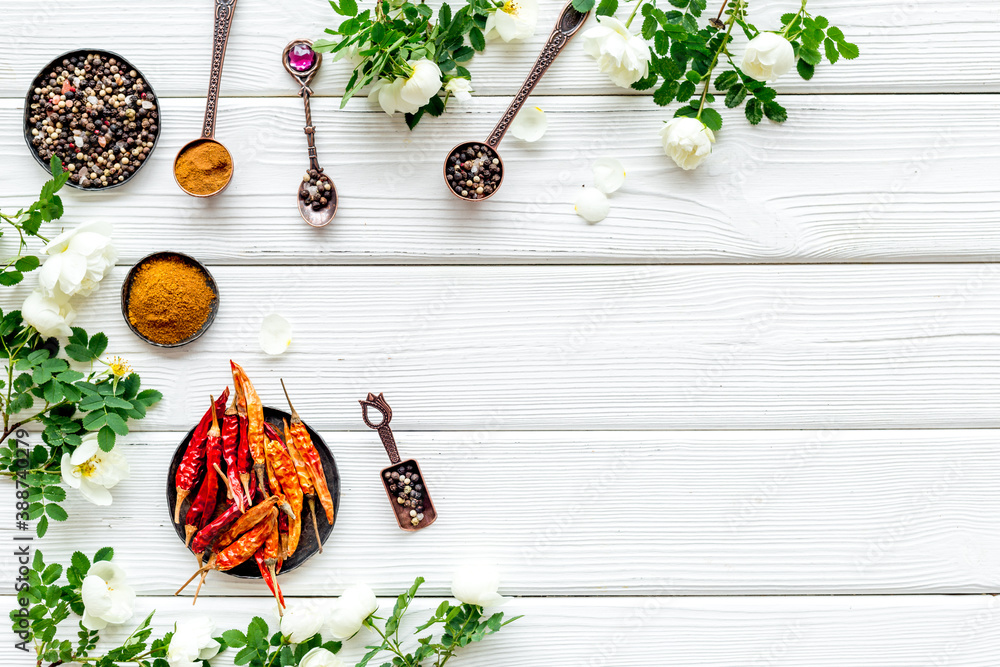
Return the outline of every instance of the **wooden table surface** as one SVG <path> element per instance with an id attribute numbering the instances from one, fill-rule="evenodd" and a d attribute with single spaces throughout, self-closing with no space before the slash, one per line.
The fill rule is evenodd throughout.
<path id="1" fill-rule="evenodd" d="M 539 143 L 504 142 L 505 186 L 488 204 L 471 207 L 448 195 L 439 167 L 452 144 L 487 134 L 534 60 L 562 1 L 541 0 L 537 36 L 523 44 L 494 44 L 472 62 L 476 98 L 410 130 L 361 96 L 338 110 L 348 66 L 324 63 L 313 104 L 319 153 L 342 198 L 330 228 L 309 229 L 296 214 L 294 193 L 306 162 L 301 103 L 279 60 L 282 47 L 293 38 L 316 37 L 337 19 L 326 2 L 239 0 L 226 60 L 217 135 L 235 155 L 236 176 L 226 193 L 207 202 L 183 195 L 169 173 L 176 149 L 199 133 L 208 73 L 212 12 L 209 0 L 145 0 L 141 3 L 0 0 L 0 209 L 28 204 L 46 177 L 24 147 L 20 129 L 23 95 L 39 67 L 69 48 L 112 48 L 141 68 L 161 97 L 163 133 L 151 163 L 126 187 L 107 193 L 66 192 L 66 223 L 111 220 L 121 258 L 99 292 L 80 304 L 79 325 L 109 334 L 111 346 L 166 396 L 126 441 L 133 476 L 114 489 L 114 506 L 98 509 L 70 492 L 70 522 L 53 526 L 39 545 L 51 560 L 111 545 L 139 593 L 136 617 L 156 607 L 158 629 L 191 612 L 190 600 L 170 597 L 194 563 L 172 532 L 163 492 L 167 462 L 182 436 L 228 379 L 228 358 L 242 362 L 268 405 L 284 406 L 278 378 L 291 382 L 299 411 L 331 444 L 343 481 L 342 509 L 325 554 L 280 579 L 291 602 L 337 595 L 351 582 L 366 581 L 383 597 L 398 594 L 417 574 L 426 578 L 422 608 L 449 594 L 451 571 L 468 557 L 492 558 L 503 572 L 504 611 L 526 617 L 457 659 L 465 666 L 695 666 L 798 665 L 811 667 L 996 666 L 1000 661 L 1000 457 L 1000 73 L 1000 13 L 994 1 L 812 2 L 862 48 L 861 59 L 822 68 L 809 83 L 787 76 L 776 85 L 790 121 L 751 127 L 730 111 L 711 159 L 695 172 L 679 171 L 663 153 L 656 130 L 673 114 L 640 94 L 613 87 L 576 42 L 567 47 L 531 99 L 548 113 L 549 131 Z M 203 339 L 177 351 L 151 348 L 129 333 L 120 315 L 118 287 L 129 265 L 151 251 L 189 252 L 209 265 L 223 293 L 218 320 Z M 440 520 L 427 531 L 405 535 L 396 527 L 376 477 L 386 458 L 375 433 L 364 427 L 356 399 L 384 391 L 403 455 L 417 457 L 433 487 Z M 195 609 L 232 628 L 274 607 L 263 586 L 212 574 Z M 620 158 L 629 174 L 605 221 L 590 226 L 572 212 L 576 190 L 590 181 L 590 162 L 604 155 Z M 282 357 L 267 357 L 257 347 L 260 320 L 275 311 L 292 321 L 295 342 Z M 752 11 L 763 22 L 787 10 L 789 2 L 760 0 Z M 23 664 L 7 631 L 0 664 Z M 3 309 L 19 307 L 25 288 L 0 291 Z M 364 636 L 347 643 L 341 655 L 349 662 L 363 653 Z M 0 577 L 12 583 L 17 563 L 5 550 Z M 16 532 L 6 520 L 0 540 Z"/>

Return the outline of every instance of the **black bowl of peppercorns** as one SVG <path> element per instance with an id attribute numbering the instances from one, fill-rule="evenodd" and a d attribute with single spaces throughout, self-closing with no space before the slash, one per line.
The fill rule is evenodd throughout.
<path id="1" fill-rule="evenodd" d="M 455 147 L 451 152 L 444 166 L 444 178 L 452 194 L 467 201 L 482 201 L 492 196 L 501 185 L 504 172 L 503 163 L 498 153 L 485 142 L 465 142 Z"/>
<path id="2" fill-rule="evenodd" d="M 154 91 L 140 71 L 118 54 L 106 50 L 80 49 L 61 54 L 43 68 L 33 81 L 26 95 L 24 111 L 24 132 L 25 140 L 39 164 L 48 171 L 52 155 L 58 156 L 71 175 L 67 185 L 78 189 L 101 190 L 117 187 L 129 181 L 147 161 L 157 142 L 160 128 L 160 109 Z"/>

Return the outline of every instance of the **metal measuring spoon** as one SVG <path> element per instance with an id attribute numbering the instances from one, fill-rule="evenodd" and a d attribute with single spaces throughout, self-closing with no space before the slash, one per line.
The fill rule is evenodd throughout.
<path id="1" fill-rule="evenodd" d="M 381 393 L 377 396 L 369 393 L 366 399 L 359 401 L 362 407 L 363 419 L 366 425 L 377 431 L 392 464 L 380 471 L 380 477 L 400 528 L 406 531 L 416 531 L 431 525 L 437 518 L 436 511 L 427 489 L 423 475 L 415 459 L 401 461 L 389 423 L 392 416 L 391 409 Z M 377 424 L 369 420 L 368 408 L 373 408 L 381 414 L 381 419 Z"/>
<path id="2" fill-rule="evenodd" d="M 225 146 L 214 138 L 219 94 L 224 58 L 235 8 L 237 0 L 215 0 L 215 9 L 212 65 L 203 126 L 201 137 L 185 144 L 178 152 L 174 162 L 174 175 L 179 187 L 189 195 L 197 197 L 210 197 L 222 192 L 231 182 L 235 166 L 232 155 Z M 229 173 L 226 182 L 216 191 L 205 193 L 196 193 L 185 188 L 177 178 L 176 173 L 178 160 L 184 152 L 196 145 L 209 142 L 216 144 L 225 151 L 229 159 Z"/>
<path id="3" fill-rule="evenodd" d="M 308 183 L 304 180 L 299 186 L 297 198 L 298 209 L 302 218 L 311 226 L 320 227 L 327 225 L 334 217 L 338 204 L 337 192 L 332 180 L 323 173 L 323 168 L 319 165 L 315 143 L 315 129 L 311 120 L 310 97 L 312 92 L 308 84 L 319 69 L 322 58 L 321 54 L 312 49 L 312 40 L 298 39 L 289 43 L 282 52 L 282 61 L 285 69 L 300 85 L 299 95 L 303 97 L 306 123 L 304 130 L 307 140 L 310 165 L 310 175 L 318 174 L 318 187 L 327 182 L 331 188 L 323 194 L 328 202 L 317 209 L 307 201 L 310 192 Z"/>
<path id="4" fill-rule="evenodd" d="M 459 144 L 453 148 L 445 162 L 443 170 L 445 181 L 449 189 L 456 197 L 468 201 L 482 201 L 492 196 L 499 188 L 503 181 L 504 167 L 497 148 L 517 114 L 542 76 L 568 42 L 583 25 L 590 13 L 577 11 L 569 1 L 564 7 L 553 30 L 522 86 L 504 114 L 485 142 L 468 141 Z"/>

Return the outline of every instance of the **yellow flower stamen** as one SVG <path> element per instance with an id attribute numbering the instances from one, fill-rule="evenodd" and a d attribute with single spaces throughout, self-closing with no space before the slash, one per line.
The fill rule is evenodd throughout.
<path id="1" fill-rule="evenodd" d="M 96 466 L 95 459 L 96 461 L 96 455 L 79 465 L 75 466 L 75 471 L 79 473 L 83 477 L 89 477 L 94 473 Z"/>
<path id="2" fill-rule="evenodd" d="M 512 0 L 507 0 L 501 8 L 503 12 L 513 15 L 517 15 L 519 11 L 519 5 Z"/>
<path id="3" fill-rule="evenodd" d="M 115 356 L 108 362 L 106 362 L 109 367 L 109 370 L 118 378 L 126 377 L 128 375 L 132 373 L 132 369 L 127 360 L 126 360 L 119 356 Z"/>

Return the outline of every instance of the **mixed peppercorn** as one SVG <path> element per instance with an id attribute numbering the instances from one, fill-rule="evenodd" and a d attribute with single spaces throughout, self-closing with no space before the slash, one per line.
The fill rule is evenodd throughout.
<path id="1" fill-rule="evenodd" d="M 462 145 L 450 155 L 446 167 L 445 176 L 449 186 L 460 197 L 473 200 L 483 199 L 491 195 L 499 185 L 502 178 L 502 165 L 498 156 L 488 145 L 475 143 Z"/>
<path id="2" fill-rule="evenodd" d="M 316 543 L 322 549 L 313 500 L 318 498 L 327 520 L 332 525 L 334 518 L 334 503 L 328 487 L 324 467 L 307 429 L 293 408 L 291 423 L 284 422 L 284 437 L 264 419 L 262 403 L 242 368 L 231 361 L 235 390 L 234 402 L 227 409 L 228 387 L 201 420 L 193 432 L 175 474 L 176 498 L 173 521 L 180 523 L 185 502 L 197 486 L 196 492 L 184 515 L 186 541 L 198 558 L 199 569 L 180 590 L 200 574 L 199 591 L 208 571 L 228 571 L 252 558 L 282 610 L 284 602 L 276 577 L 284 562 L 297 552 L 303 528 L 303 511 L 308 500 Z"/>
<path id="3" fill-rule="evenodd" d="M 329 204 L 333 189 L 333 182 L 324 174 L 320 170 L 310 169 L 303 177 L 303 183 L 299 190 L 299 196 L 306 205 L 317 211 L 323 209 Z"/>
<path id="4" fill-rule="evenodd" d="M 53 155 L 58 155 L 67 171 L 71 171 L 70 182 L 84 188 L 100 188 L 119 184 L 129 179 L 148 157 L 154 146 L 159 129 L 158 105 L 151 90 L 138 72 L 126 62 L 110 56 L 92 53 L 62 59 L 42 74 L 31 92 L 26 126 L 34 151 L 47 163 Z"/>
<path id="5" fill-rule="evenodd" d="M 410 462 L 406 462 L 391 470 L 386 470 L 383 474 L 389 491 L 394 494 L 396 502 L 404 508 L 409 508 L 408 514 L 412 525 L 417 526 L 424 520 L 423 486 L 414 464 Z"/>

